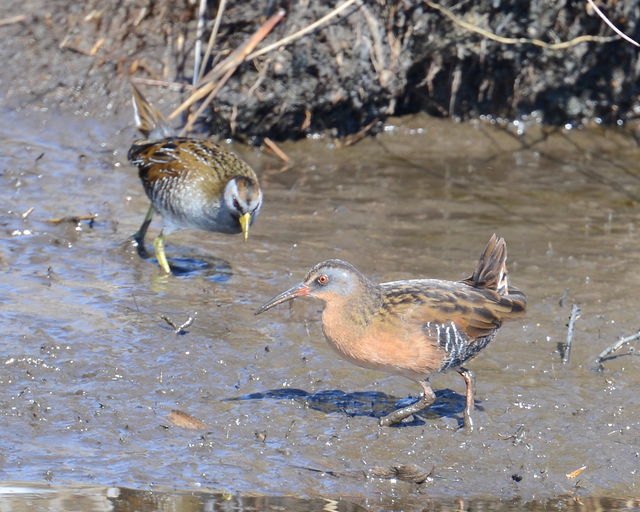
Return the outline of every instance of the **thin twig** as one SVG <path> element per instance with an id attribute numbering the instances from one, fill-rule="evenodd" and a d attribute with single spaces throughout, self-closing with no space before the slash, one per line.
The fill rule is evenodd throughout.
<path id="1" fill-rule="evenodd" d="M 346 147 L 351 146 L 362 140 L 381 120 L 376 118 L 370 122 L 362 128 L 357 132 L 353 134 L 347 136 L 342 139 L 335 140 L 336 147 Z"/>
<path id="2" fill-rule="evenodd" d="M 640 44 L 625 34 L 612 23 L 596 5 L 592 0 L 587 0 L 590 5 L 594 10 L 608 26 L 622 38 L 628 42 L 640 48 Z"/>
<path id="3" fill-rule="evenodd" d="M 621 338 L 601 352 L 596 359 L 596 364 L 600 365 L 610 354 L 618 350 L 623 345 L 640 339 L 640 332 L 635 334 L 627 337 Z"/>
<path id="4" fill-rule="evenodd" d="M 4 26 L 12 24 L 19 23 L 26 21 L 27 17 L 26 15 L 16 15 L 16 16 L 5 18 L 0 20 L 0 26 Z"/>
<path id="5" fill-rule="evenodd" d="M 289 156 L 274 142 L 268 137 L 265 137 L 264 140 L 265 145 L 283 161 L 288 163 L 290 160 Z"/>
<path id="6" fill-rule="evenodd" d="M 226 5 L 226 0 L 220 0 L 217 13 L 211 33 L 208 42 L 204 57 L 203 56 L 202 64 L 198 72 L 197 77 L 195 84 L 199 84 L 201 81 L 214 45 L 221 22 L 222 15 L 223 15 Z"/>
<path id="7" fill-rule="evenodd" d="M 90 214 L 86 215 L 74 216 L 69 216 L 58 218 L 43 219 L 43 223 L 44 222 L 55 224 L 65 223 L 69 222 L 70 223 L 78 223 L 81 221 L 92 221 L 97 218 L 98 214 Z"/>
<path id="8" fill-rule="evenodd" d="M 453 21 L 456 24 L 470 31 L 504 44 L 530 44 L 552 50 L 557 50 L 566 49 L 581 43 L 588 42 L 596 42 L 605 43 L 614 41 L 618 39 L 617 37 L 609 37 L 585 35 L 580 36 L 565 42 L 553 43 L 548 43 L 539 39 L 519 38 L 511 38 L 499 36 L 489 31 L 471 24 L 461 19 L 448 9 L 429 0 L 423 0 L 430 7 L 437 10 Z"/>
<path id="9" fill-rule="evenodd" d="M 251 52 L 256 45 L 264 38 L 277 22 L 279 22 L 285 14 L 284 10 L 280 10 L 277 14 L 273 16 L 258 29 L 251 38 L 208 73 L 205 76 L 202 80 L 205 83 L 194 92 L 168 116 L 169 120 L 173 119 L 195 103 L 209 94 L 213 91 L 221 87 L 220 83 L 224 83 L 244 60 L 247 53 Z M 224 76 L 217 84 L 215 80 L 224 74 Z"/>
<path id="10" fill-rule="evenodd" d="M 234 54 L 231 67 L 230 66 L 225 75 L 215 84 L 211 82 L 204 86 L 195 93 L 177 109 L 171 114 L 170 118 L 176 114 L 185 105 L 190 106 L 193 102 L 187 104 L 190 100 L 198 95 L 202 96 L 202 90 L 210 89 L 207 97 L 195 113 L 190 116 L 188 121 L 182 129 L 180 134 L 183 135 L 189 131 L 195 122 L 236 70 L 240 64 L 246 60 L 247 56 L 271 31 L 279 21 L 285 16 L 285 10 L 280 10 L 262 25 L 258 31 Z"/>
<path id="11" fill-rule="evenodd" d="M 182 130 L 181 134 L 187 133 L 200 115 L 237 68 L 242 62 L 250 60 L 288 44 L 311 32 L 324 23 L 337 15 L 359 0 L 347 0 L 321 18 L 300 30 L 278 41 L 259 50 L 253 51 L 255 47 L 272 29 L 279 20 L 286 14 L 282 9 L 268 20 L 252 37 L 248 42 L 213 69 L 202 80 L 209 81 L 199 89 L 169 115 L 167 119 L 173 119 L 197 101 L 206 96 L 208 96 L 196 113 L 191 116 L 188 122 Z M 225 73 L 218 83 L 214 83 L 215 78 Z"/>
<path id="12" fill-rule="evenodd" d="M 31 206 L 33 207 L 28 208 L 26 211 L 21 214 L 22 219 L 25 219 L 34 211 L 35 207 Z"/>
<path id="13" fill-rule="evenodd" d="M 186 90 L 192 90 L 193 86 L 189 84 L 180 82 L 174 82 L 163 80 L 141 77 L 131 77 L 130 81 L 136 84 L 144 84 L 142 85 L 161 87 L 176 91 L 177 92 L 182 92 Z"/>
<path id="14" fill-rule="evenodd" d="M 179 335 L 186 334 L 185 329 L 192 325 L 194 321 L 194 317 L 189 316 L 185 322 L 179 326 L 174 322 L 167 316 L 161 314 L 160 318 L 166 322 L 171 328 L 173 328 L 175 333 Z"/>
<path id="15" fill-rule="evenodd" d="M 201 67 L 203 67 L 201 59 L 202 45 L 202 38 L 204 33 L 204 29 L 206 12 L 207 0 L 200 0 L 198 11 L 198 17 L 196 33 L 196 39 L 194 47 L 194 68 L 192 80 L 193 85 L 195 86 L 201 71 Z"/>
<path id="16" fill-rule="evenodd" d="M 274 43 L 254 52 L 249 55 L 246 60 L 250 60 L 276 49 L 289 44 L 298 39 L 311 32 L 330 19 L 336 16 L 346 9 L 351 5 L 360 0 L 347 0 L 321 18 L 300 30 L 275 42 Z"/>
<path id="17" fill-rule="evenodd" d="M 575 324 L 576 320 L 580 317 L 581 311 L 580 307 L 573 303 L 569 319 L 567 334 L 566 343 L 563 356 L 562 361 L 565 364 L 569 362 L 573 340 L 575 328 Z"/>

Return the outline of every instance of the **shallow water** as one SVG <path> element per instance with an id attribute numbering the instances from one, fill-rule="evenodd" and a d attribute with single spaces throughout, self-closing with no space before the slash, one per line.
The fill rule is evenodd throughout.
<path id="1" fill-rule="evenodd" d="M 124 117 L 106 125 L 86 118 L 23 110 L 1 112 L 0 164 L 3 204 L 0 214 L 0 317 L 4 330 L 1 346 L 0 398 L 3 432 L 0 442 L 0 480 L 60 484 L 72 483 L 150 489 L 210 490 L 236 496 L 260 495 L 336 499 L 370 509 L 421 510 L 428 504 L 479 503 L 498 511 L 503 504 L 544 503 L 559 496 L 628 498 L 638 494 L 640 435 L 639 359 L 626 347 L 599 372 L 593 370 L 596 355 L 618 338 L 638 331 L 638 188 L 637 148 L 631 136 L 604 130 L 545 133 L 532 128 L 523 140 L 491 124 L 459 125 L 419 117 L 401 121 L 382 135 L 349 148 L 329 150 L 326 139 L 282 146 L 295 162 L 287 168 L 271 155 L 237 147 L 258 170 L 267 200 L 247 244 L 239 237 L 193 232 L 175 233 L 167 239 L 167 255 L 190 268 L 180 276 L 163 277 L 152 260 L 141 260 L 125 241 L 141 222 L 148 205 L 135 171 L 126 164 L 126 152 L 134 133 Z M 376 418 L 418 391 L 412 382 L 355 367 L 335 357 L 321 336 L 318 303 L 301 301 L 255 317 L 254 310 L 267 299 L 299 281 L 313 264 L 330 256 L 348 260 L 374 279 L 387 281 L 418 276 L 457 279 L 467 277 L 493 231 L 507 238 L 512 283 L 527 292 L 530 310 L 523 321 L 504 325 L 493 344 L 470 364 L 478 383 L 474 434 L 460 430 L 464 383 L 454 372 L 431 379 L 439 401 L 418 420 L 398 428 L 378 428 Z M 569 364 L 562 364 L 558 345 L 565 342 L 570 308 L 575 303 L 581 307 Z M 400 464 L 418 468 L 426 477 L 421 484 L 374 476 Z M 206 423 L 206 430 L 191 430 L 175 426 L 167 416 L 175 408 Z M 97 214 L 95 221 L 51 223 L 46 219 Z M 162 316 L 179 325 L 191 317 L 195 322 L 177 335 Z M 637 509 L 620 501 L 621 511 Z M 576 478 L 566 476 L 585 465 Z"/>

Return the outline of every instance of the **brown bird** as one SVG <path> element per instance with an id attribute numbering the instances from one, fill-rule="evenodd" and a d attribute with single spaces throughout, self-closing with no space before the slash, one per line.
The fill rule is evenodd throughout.
<path id="1" fill-rule="evenodd" d="M 243 233 L 245 240 L 262 204 L 262 193 L 255 173 L 250 166 L 233 154 L 223 149 L 212 141 L 187 137 L 174 137 L 162 114 L 150 105 L 137 88 L 132 83 L 134 111 L 137 127 L 146 138 L 134 142 L 128 153 L 128 160 L 139 169 L 139 175 L 151 205 L 140 228 L 132 237 L 144 255 L 144 239 L 154 211 L 162 216 L 163 228 L 153 244 L 158 262 L 167 275 L 171 272 L 164 250 L 164 235 L 179 229 L 195 229 L 232 234 Z"/>
<path id="2" fill-rule="evenodd" d="M 474 378 L 472 372 L 462 366 L 489 344 L 503 321 L 517 318 L 525 313 L 526 297 L 522 292 L 508 285 L 506 263 L 507 253 L 505 241 L 494 234 L 483 253 L 472 276 L 460 282 L 431 279 L 407 280 L 375 284 L 349 263 L 338 259 L 331 259 L 318 264 L 310 270 L 303 282 L 275 297 L 258 309 L 259 314 L 279 304 L 300 297 L 312 296 L 323 301 L 322 326 L 327 341 L 341 356 L 356 365 L 406 377 L 420 384 L 424 393 L 419 400 L 380 419 L 380 424 L 386 426 L 397 423 L 432 404 L 436 398 L 429 382 L 430 375 L 454 368 L 466 381 L 465 427 L 473 429 L 471 414 L 474 404 Z"/>

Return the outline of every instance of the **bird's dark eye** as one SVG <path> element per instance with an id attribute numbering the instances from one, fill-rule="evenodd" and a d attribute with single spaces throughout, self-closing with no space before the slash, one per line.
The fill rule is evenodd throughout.
<path id="1" fill-rule="evenodd" d="M 320 285 L 325 285 L 329 282 L 329 278 L 328 276 L 323 274 L 324 275 L 321 275 L 316 278 L 316 282 Z"/>
<path id="2" fill-rule="evenodd" d="M 240 203 L 239 203 L 238 199 L 236 199 L 234 198 L 233 202 L 233 206 L 235 210 L 240 211 L 241 211 Z"/>

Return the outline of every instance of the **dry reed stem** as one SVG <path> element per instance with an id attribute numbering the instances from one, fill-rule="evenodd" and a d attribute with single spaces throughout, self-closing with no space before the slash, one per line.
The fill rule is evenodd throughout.
<path id="1" fill-rule="evenodd" d="M 59 218 L 55 218 L 45 219 L 42 221 L 48 223 L 57 224 L 69 222 L 70 223 L 77 223 L 81 221 L 91 221 L 97 218 L 98 214 L 90 214 L 86 215 L 72 216 L 67 216 Z"/>
<path id="2" fill-rule="evenodd" d="M 361 0 L 347 0 L 321 18 L 300 30 L 269 45 L 248 55 L 246 60 L 250 60 L 276 49 L 289 44 L 298 39 L 311 32 L 330 19 L 336 16 L 346 9 L 351 5 Z"/>
<path id="3" fill-rule="evenodd" d="M 311 32 L 324 23 L 339 14 L 353 4 L 362 0 L 347 0 L 319 19 L 300 30 L 273 43 L 257 51 L 253 51 L 255 47 L 272 29 L 285 13 L 281 10 L 267 21 L 252 37 L 248 42 L 213 69 L 200 81 L 208 81 L 169 115 L 167 119 L 173 119 L 196 102 L 208 95 L 204 103 L 190 119 L 181 132 L 183 134 L 189 130 L 196 120 L 216 95 L 220 89 L 242 62 L 250 60 L 288 44 Z M 212 81 L 224 73 L 223 78 L 215 85 Z M 273 23 L 269 31 L 264 29 Z M 221 9 L 218 14 L 221 16 Z"/>
<path id="4" fill-rule="evenodd" d="M 282 10 L 264 23 L 249 40 L 235 51 L 226 59 L 208 73 L 204 79 L 208 82 L 198 89 L 169 115 L 167 119 L 171 120 L 188 108 L 194 103 L 213 91 L 218 84 L 214 83 L 215 78 L 223 73 L 229 74 L 229 71 L 234 71 L 242 63 L 246 56 L 268 33 L 264 28 L 272 29 L 275 25 L 284 15 L 284 11 Z"/>
<path id="5" fill-rule="evenodd" d="M 499 36 L 489 31 L 471 24 L 463 20 L 444 7 L 429 0 L 424 0 L 424 3 L 430 7 L 440 12 L 450 19 L 456 24 L 469 31 L 477 33 L 489 39 L 491 39 L 503 44 L 530 44 L 552 50 L 560 50 L 569 48 L 581 43 L 588 42 L 596 42 L 605 43 L 617 40 L 617 37 L 611 37 L 584 35 L 567 41 L 556 43 L 548 43 L 539 39 L 519 38 L 511 38 Z"/>
<path id="6" fill-rule="evenodd" d="M 282 160 L 287 163 L 290 161 L 290 157 L 273 141 L 268 137 L 266 137 L 263 139 L 266 146 L 275 154 Z"/>
<path id="7" fill-rule="evenodd" d="M 587 0 L 589 4 L 593 9 L 609 27 L 621 37 L 625 40 L 638 47 L 640 47 L 640 44 L 625 34 L 612 23 L 596 5 L 592 0 Z"/>
<path id="8" fill-rule="evenodd" d="M 188 121 L 180 132 L 181 135 L 187 134 L 195 122 L 232 75 L 240 64 L 245 61 L 247 56 L 273 29 L 278 22 L 285 16 L 285 10 L 279 10 L 276 14 L 270 17 L 246 43 L 230 56 L 230 63 L 225 74 L 217 83 L 211 82 L 202 87 L 197 91 L 173 112 L 168 118 L 171 119 L 190 106 L 196 101 L 207 94 L 209 95 L 194 114 L 190 115 Z"/>
<path id="9" fill-rule="evenodd" d="M 205 53 L 201 63 L 200 69 L 198 70 L 197 79 L 194 84 L 199 84 L 201 83 L 206 66 L 213 49 L 217 36 L 221 22 L 222 16 L 226 7 L 226 0 L 220 0 L 213 28 L 212 28 Z"/>
<path id="10" fill-rule="evenodd" d="M 164 80 L 142 77 L 133 77 L 129 80 L 135 84 L 143 84 L 149 86 L 163 87 L 168 89 L 177 91 L 178 92 L 182 92 L 186 90 L 192 90 L 193 86 L 189 84 L 181 82 L 172 82 Z"/>
<path id="11" fill-rule="evenodd" d="M 1 20 L 0 21 L 0 26 L 4 26 L 12 24 L 19 23 L 26 21 L 27 17 L 26 15 L 17 15 L 11 17 L 5 18 Z"/>
<path id="12" fill-rule="evenodd" d="M 381 120 L 376 118 L 370 122 L 362 128 L 357 132 L 334 141 L 336 147 L 347 147 L 351 146 L 355 144 L 364 138 L 375 126 Z"/>
<path id="13" fill-rule="evenodd" d="M 196 39 L 194 47 L 194 66 L 192 82 L 194 86 L 196 85 L 200 71 L 204 65 L 202 64 L 201 60 L 202 38 L 204 31 L 205 20 L 207 1 L 205 0 L 200 0 L 198 11 L 198 16 L 196 34 Z"/>

